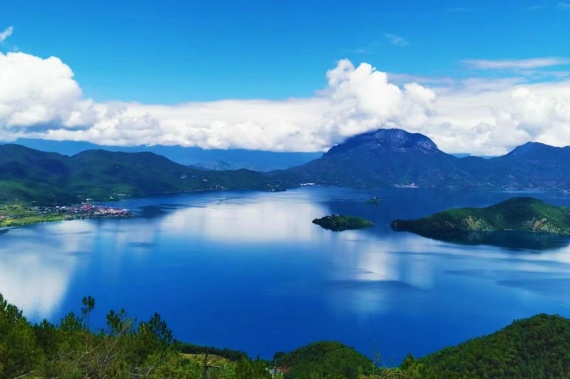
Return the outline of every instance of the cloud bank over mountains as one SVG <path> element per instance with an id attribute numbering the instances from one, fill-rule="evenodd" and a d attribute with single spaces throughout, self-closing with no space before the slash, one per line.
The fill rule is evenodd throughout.
<path id="1" fill-rule="evenodd" d="M 154 144 L 281 151 L 322 151 L 353 135 L 383 127 L 395 127 L 428 135 L 446 152 L 466 152 L 478 155 L 493 155 L 505 153 L 515 146 L 532 140 L 559 146 L 570 145 L 570 81 L 529 83 L 520 78 L 451 80 L 418 80 L 396 85 L 389 80 L 393 77 L 364 62 L 356 66 L 348 60 L 341 60 L 326 73 L 327 85 L 310 98 L 295 98 L 283 100 L 230 100 L 186 103 L 175 105 L 145 104 L 130 102 L 98 102 L 84 97 L 79 83 L 73 79 L 73 70 L 57 57 L 43 58 L 20 52 L 0 53 L 0 140 L 8 142 L 20 138 L 87 141 L 107 145 L 135 145 Z M 521 67 L 537 67 L 557 62 L 539 59 L 520 62 Z M 495 63 L 495 68 L 516 67 L 517 61 Z M 490 69 L 494 69 L 492 61 L 477 61 L 477 65 Z"/>

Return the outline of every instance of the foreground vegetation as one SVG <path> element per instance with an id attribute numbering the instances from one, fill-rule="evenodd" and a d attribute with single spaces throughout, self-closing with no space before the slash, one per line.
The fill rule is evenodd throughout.
<path id="1" fill-rule="evenodd" d="M 90 296 L 83 299 L 80 314 L 70 313 L 56 325 L 46 321 L 36 324 L 29 323 L 19 309 L 8 303 L 0 294 L 0 379 L 27 378 L 45 378 L 80 379 L 113 378 L 266 379 L 270 378 L 293 379 L 372 379 L 405 378 L 412 379 L 429 378 L 570 378 L 570 320 L 557 316 L 540 315 L 514 322 L 509 326 L 491 335 L 470 340 L 455 347 L 451 347 L 419 359 L 409 355 L 399 368 L 377 368 L 378 360 L 372 361 L 353 349 L 337 342 L 317 342 L 287 353 L 276 353 L 272 362 L 252 360 L 244 352 L 177 343 L 161 316 L 155 313 L 149 320 L 138 323 L 123 310 L 108 312 L 106 328 L 96 331 L 89 330 L 89 319 L 96 303 Z"/>

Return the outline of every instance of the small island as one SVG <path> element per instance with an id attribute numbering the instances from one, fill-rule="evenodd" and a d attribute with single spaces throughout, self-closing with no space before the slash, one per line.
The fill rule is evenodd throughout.
<path id="1" fill-rule="evenodd" d="M 333 215 L 315 219 L 311 222 L 320 226 L 325 229 L 335 231 L 340 231 L 356 229 L 361 229 L 373 226 L 374 224 L 370 221 L 363 218 L 350 216 L 345 216 L 337 214 L 333 214 Z"/>
<path id="2" fill-rule="evenodd" d="M 515 232 L 534 233 L 570 236 L 570 208 L 554 206 L 532 197 L 515 197 L 495 205 L 483 208 L 466 208 L 452 209 L 416 220 L 396 220 L 391 223 L 391 229 L 398 231 L 408 231 L 431 238 L 442 239 L 438 237 L 455 232 Z"/>

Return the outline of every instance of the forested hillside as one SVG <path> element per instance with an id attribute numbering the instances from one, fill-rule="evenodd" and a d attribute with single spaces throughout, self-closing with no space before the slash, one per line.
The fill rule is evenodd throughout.
<path id="1" fill-rule="evenodd" d="M 376 379 L 399 378 L 415 379 L 476 378 L 567 378 L 570 374 L 570 320 L 559 316 L 540 315 L 513 322 L 510 326 L 490 335 L 473 339 L 454 347 L 450 347 L 418 359 L 409 355 L 398 369 L 378 367 L 379 359 L 372 361 L 353 349 L 338 342 L 316 342 L 287 353 L 276 353 L 273 361 L 252 360 L 244 352 L 178 343 L 164 320 L 156 313 L 147 321 L 138 322 L 122 310 L 108 312 L 106 328 L 93 331 L 89 326 L 90 315 L 95 307 L 95 299 L 84 297 L 80 313 L 69 313 L 57 325 L 46 321 L 36 324 L 29 322 L 17 307 L 10 304 L 0 295 L 0 379 L 29 378 L 95 379 L 101 378 L 246 379 Z"/>
<path id="2" fill-rule="evenodd" d="M 96 200 L 113 200 L 129 197 L 137 197 L 195 191 L 231 189 L 249 189 L 269 191 L 282 190 L 282 183 L 276 179 L 269 179 L 265 174 L 243 169 L 234 171 L 214 171 L 192 168 L 173 162 L 162 156 L 151 153 L 126 153 L 101 150 L 88 150 L 70 157 L 54 153 L 47 153 L 15 145 L 0 145 L 0 202 L 33 202 L 44 205 L 77 203 L 89 198 Z"/>

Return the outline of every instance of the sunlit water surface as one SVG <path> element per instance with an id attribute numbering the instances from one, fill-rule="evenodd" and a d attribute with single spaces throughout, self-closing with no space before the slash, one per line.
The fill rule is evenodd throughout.
<path id="1" fill-rule="evenodd" d="M 101 327 L 107 310 L 125 308 L 130 315 L 142 321 L 158 310 L 179 340 L 242 350 L 269 359 L 276 351 L 287 351 L 316 340 L 338 340 L 353 346 L 370 357 L 379 352 L 385 364 L 398 364 L 408 352 L 418 356 L 498 329 L 517 319 L 543 312 L 570 316 L 570 249 L 567 238 L 550 239 L 542 250 L 520 248 L 516 234 L 512 236 L 514 248 L 460 245 L 427 239 L 405 232 L 393 232 L 388 225 L 393 219 L 420 217 L 452 207 L 489 205 L 513 196 L 528 196 L 523 193 L 470 193 L 412 190 L 361 191 L 313 187 L 278 193 L 240 192 L 217 192 L 125 201 L 118 205 L 135 211 L 135 219 L 70 221 L 19 228 L 0 234 L 0 292 L 34 322 L 46 318 L 56 323 L 67 312 L 79 310 L 82 296 L 91 295 L 97 300 L 93 324 Z M 312 224 L 312 219 L 334 213 L 362 216 L 376 223 L 372 229 L 334 233 Z M 554 204 L 570 206 L 570 198 L 558 193 L 531 193 Z M 378 205 L 365 204 L 365 200 L 374 195 L 382 199 Z"/>

